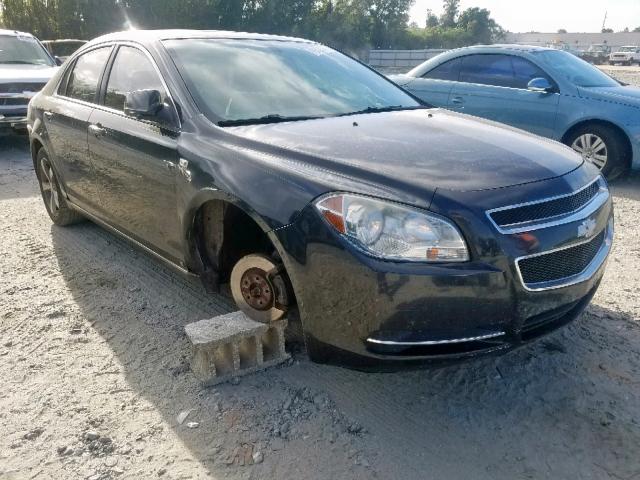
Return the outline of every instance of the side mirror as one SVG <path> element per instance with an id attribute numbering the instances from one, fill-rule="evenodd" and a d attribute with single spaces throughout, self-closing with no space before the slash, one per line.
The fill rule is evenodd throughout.
<path id="1" fill-rule="evenodd" d="M 61 66 L 64 62 L 64 60 L 57 56 L 55 56 L 54 59 L 57 66 Z"/>
<path id="2" fill-rule="evenodd" d="M 125 114 L 138 118 L 151 118 L 156 117 L 163 107 L 161 95 L 159 91 L 155 90 L 137 90 L 127 93 L 125 101 L 124 110 Z"/>
<path id="3" fill-rule="evenodd" d="M 532 79 L 528 84 L 527 88 L 529 91 L 541 93 L 549 93 L 553 91 L 553 85 L 545 78 L 540 77 Z"/>

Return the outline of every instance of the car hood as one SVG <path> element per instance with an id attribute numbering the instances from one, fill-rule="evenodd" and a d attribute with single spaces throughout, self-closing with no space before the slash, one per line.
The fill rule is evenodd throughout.
<path id="1" fill-rule="evenodd" d="M 492 122 L 439 109 L 421 109 L 406 111 L 358 115 L 287 123 L 234 127 L 226 129 L 238 136 L 284 149 L 277 154 L 304 166 L 314 178 L 330 177 L 335 173 L 364 184 L 376 184 L 407 192 L 433 193 L 436 188 L 465 191 L 492 189 L 545 180 L 563 175 L 579 167 L 582 163 L 581 157 L 567 147 L 552 141 Z"/>
<path id="2" fill-rule="evenodd" d="M 0 83 L 29 82 L 46 83 L 51 79 L 58 69 L 58 67 L 53 67 L 42 65 L 28 65 L 0 64 Z"/>
<path id="3" fill-rule="evenodd" d="M 393 75 L 389 75 L 386 77 L 395 83 L 400 86 L 406 86 L 416 78 L 410 76 L 406 74 L 391 74 Z"/>
<path id="4" fill-rule="evenodd" d="M 580 87 L 579 92 L 581 97 L 627 105 L 640 108 L 640 88 L 632 86 L 617 86 L 613 87 Z"/>

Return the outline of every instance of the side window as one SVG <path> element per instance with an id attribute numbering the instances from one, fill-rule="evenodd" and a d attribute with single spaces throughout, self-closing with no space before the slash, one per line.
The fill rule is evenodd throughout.
<path id="1" fill-rule="evenodd" d="M 106 106 L 120 111 L 124 111 L 125 100 L 128 93 L 137 90 L 158 90 L 164 98 L 165 93 L 162 83 L 158 74 L 151 62 L 143 52 L 136 48 L 130 47 L 120 47 L 114 62 L 110 73 L 104 102 Z"/>
<path id="2" fill-rule="evenodd" d="M 88 102 L 94 103 L 98 87 L 98 83 L 103 69 L 107 61 L 111 51 L 111 47 L 98 48 L 80 56 L 76 61 L 67 81 L 66 96 Z"/>
<path id="3" fill-rule="evenodd" d="M 529 61 L 520 57 L 513 56 L 512 59 L 515 79 L 514 84 L 514 88 L 526 89 L 530 81 L 535 78 L 545 78 L 552 84 L 554 83 L 548 75 L 538 67 Z"/>
<path id="4" fill-rule="evenodd" d="M 510 56 L 498 54 L 480 54 L 478 55 L 470 55 L 463 58 L 460 74 L 460 82 L 506 87 L 514 87 L 514 75 Z"/>
<path id="5" fill-rule="evenodd" d="M 454 81 L 458 81 L 461 61 L 459 58 L 456 58 L 439 65 L 430 71 L 424 74 L 422 78 L 431 79 Z"/>

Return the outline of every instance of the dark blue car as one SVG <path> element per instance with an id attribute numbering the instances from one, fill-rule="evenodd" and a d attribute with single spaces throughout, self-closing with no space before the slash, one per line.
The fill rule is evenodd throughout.
<path id="1" fill-rule="evenodd" d="M 391 76 L 394 81 L 429 104 L 493 120 L 562 142 L 579 152 L 585 159 L 598 167 L 610 179 L 622 175 L 631 167 L 640 168 L 640 88 L 624 85 L 588 63 L 567 52 L 553 49 L 514 45 L 477 46 L 453 50 L 434 57 L 404 75 Z"/>
<path id="2" fill-rule="evenodd" d="M 187 274 L 198 275 L 209 291 L 228 285 L 238 307 L 253 319 L 264 322 L 300 318 L 306 348 L 313 360 L 363 366 L 396 365 L 507 350 L 542 335 L 576 318 L 591 300 L 602 278 L 613 237 L 613 208 L 607 185 L 599 171 L 571 150 L 555 142 L 484 120 L 425 106 L 384 77 L 333 49 L 301 39 L 227 32 L 187 31 L 131 31 L 100 37 L 78 50 L 30 104 L 28 116 L 32 155 L 46 208 L 54 224 L 62 226 L 90 218 Z"/>

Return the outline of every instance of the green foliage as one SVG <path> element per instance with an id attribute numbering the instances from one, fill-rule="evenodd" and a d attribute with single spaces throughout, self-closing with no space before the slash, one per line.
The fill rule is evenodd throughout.
<path id="1" fill-rule="evenodd" d="M 430 8 L 427 12 L 426 24 L 426 28 L 434 28 L 438 26 L 439 26 L 439 20 L 437 16 L 435 15 L 431 9 Z"/>
<path id="2" fill-rule="evenodd" d="M 459 13 L 460 0 L 443 0 L 443 4 L 444 10 L 442 15 L 440 19 L 440 26 L 446 29 L 456 28 L 456 19 Z"/>
<path id="3" fill-rule="evenodd" d="M 427 19 L 426 28 L 408 28 L 403 37 L 397 43 L 396 48 L 414 49 L 419 48 L 453 48 L 476 44 L 489 44 L 504 37 L 505 31 L 491 18 L 489 10 L 475 7 L 467 9 L 459 13 L 459 0 L 443 0 L 444 12 L 439 18 L 431 11 L 427 11 Z"/>
<path id="4" fill-rule="evenodd" d="M 486 9 L 471 8 L 459 14 L 459 0 L 444 0 L 444 13 L 439 18 L 430 11 L 427 20 L 427 28 L 408 27 L 409 10 L 415 0 L 142 0 L 0 0 L 0 21 L 8 28 L 31 32 L 42 39 L 71 38 L 90 39 L 105 33 L 131 28 L 183 28 L 239 30 L 297 36 L 314 39 L 347 51 L 355 52 L 367 48 L 423 48 L 427 46 L 444 47 L 465 45 L 470 43 L 489 42 L 502 31 Z"/>

